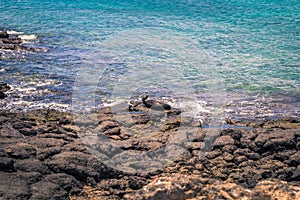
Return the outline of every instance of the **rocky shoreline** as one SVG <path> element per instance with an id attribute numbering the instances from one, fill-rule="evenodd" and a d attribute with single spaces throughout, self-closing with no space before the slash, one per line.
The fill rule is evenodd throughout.
<path id="1" fill-rule="evenodd" d="M 47 52 L 46 48 L 37 47 L 37 46 L 28 45 L 28 43 L 32 43 L 36 38 L 32 36 L 33 37 L 24 36 L 22 37 L 19 32 L 11 31 L 0 31 L 0 57 L 1 59 L 5 59 L 18 58 L 18 55 L 24 53 L 36 53 Z"/>
<path id="2" fill-rule="evenodd" d="M 171 199 L 175 200 L 192 199 L 196 200 L 213 199 L 300 199 L 300 119 L 286 118 L 271 121 L 245 122 L 228 121 L 230 128 L 217 128 L 217 135 L 212 136 L 209 128 L 202 128 L 195 122 L 191 120 L 186 124 L 182 124 L 182 119 L 179 111 L 171 111 L 166 118 L 155 132 L 144 134 L 142 130 L 147 130 L 156 125 L 159 120 L 146 109 L 117 115 L 108 107 L 83 116 L 77 117 L 69 113 L 52 110 L 37 110 L 25 113 L 13 113 L 5 111 L 0 111 L 0 199 L 130 199 Z M 184 149 L 184 153 L 178 148 L 172 149 L 171 154 L 176 155 L 168 164 L 149 170 L 134 171 L 132 158 L 128 157 L 126 163 L 122 163 L 125 168 L 107 165 L 92 152 L 104 137 L 109 141 L 109 145 L 102 145 L 103 155 L 112 152 L 117 147 L 124 152 L 156 152 L 165 146 L 169 146 L 175 142 Z M 209 142 L 213 143 L 212 148 L 206 150 L 205 154 L 201 154 Z M 92 138 L 91 143 L 86 143 L 84 137 Z M 174 137 L 185 135 L 183 139 L 174 139 Z M 135 134 L 129 133 L 128 129 L 135 130 Z M 139 169 L 143 169 L 142 162 Z"/>

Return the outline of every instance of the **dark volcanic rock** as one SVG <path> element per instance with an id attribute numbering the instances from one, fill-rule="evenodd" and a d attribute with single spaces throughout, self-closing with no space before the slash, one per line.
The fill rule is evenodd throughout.
<path id="1" fill-rule="evenodd" d="M 10 172 L 14 171 L 14 160 L 10 158 L 2 157 L 0 159 L 0 171 Z"/>
<path id="2" fill-rule="evenodd" d="M 14 174 L 2 172 L 0 174 L 0 198 L 3 199 L 7 200 L 11 199 L 18 200 L 28 199 L 30 195 L 30 191 L 29 186 L 26 181 Z"/>
<path id="3" fill-rule="evenodd" d="M 68 199 L 68 193 L 64 190 L 58 185 L 53 183 L 44 181 L 41 181 L 31 185 L 31 199 L 48 200 L 59 200 Z"/>
<path id="4" fill-rule="evenodd" d="M 0 38 L 9 38 L 9 34 L 5 31 L 0 31 Z"/>
<path id="5" fill-rule="evenodd" d="M 82 188 L 82 184 L 72 176 L 67 174 L 62 173 L 59 173 L 55 174 L 50 174 L 46 176 L 45 175 L 44 181 L 51 182 L 57 185 L 58 185 L 65 190 L 69 192 L 73 189 L 78 188 L 76 189 Z"/>
<path id="6" fill-rule="evenodd" d="M 271 122 L 261 122 L 259 126 L 254 126 L 250 129 L 222 129 L 217 136 L 210 136 L 210 130 L 185 123 L 186 129 L 182 127 L 178 129 L 178 125 L 182 126 L 180 119 L 175 115 L 169 116 L 165 122 L 169 123 L 164 130 L 161 125 L 153 128 L 151 123 L 161 123 L 145 112 L 139 115 L 138 119 L 133 117 L 121 116 L 115 119 L 110 109 L 94 112 L 85 118 L 84 122 L 73 124 L 71 114 L 48 110 L 42 110 L 17 114 L 1 111 L 0 117 L 0 199 L 70 199 L 74 200 L 95 199 L 231 199 L 255 199 L 260 198 L 281 199 L 282 194 L 292 199 L 300 198 L 300 191 L 299 182 L 300 176 L 298 144 L 300 139 L 299 129 L 300 125 L 297 120 L 287 120 Z M 152 158 L 151 162 L 145 161 L 145 156 Z M 112 166 L 115 166 L 125 171 L 119 171 Z M 126 131 L 136 129 L 133 134 Z M 89 143 L 83 144 L 87 139 Z M 146 123 L 134 123 L 144 121 Z M 147 171 L 150 166 L 152 170 Z M 281 180 L 286 182 L 277 182 Z"/>
<path id="7" fill-rule="evenodd" d="M 15 161 L 15 169 L 18 170 L 29 172 L 38 172 L 42 174 L 47 174 L 52 172 L 39 160 L 35 159 L 25 159 L 23 160 L 19 160 Z"/>
<path id="8" fill-rule="evenodd" d="M 24 42 L 19 35 L 15 34 L 8 34 L 8 32 L 4 31 L 2 32 L 0 32 L 0 59 L 2 58 L 4 59 L 8 59 L 12 57 L 16 57 L 18 54 L 26 52 L 46 52 L 47 50 L 48 49 L 36 47 L 32 47 L 24 44 Z M 0 87 L 0 98 L 3 91 L 1 91 L 1 84 Z M 6 51 L 9 50 L 11 51 Z"/>
<path id="9" fill-rule="evenodd" d="M 25 180 L 29 185 L 37 182 L 41 180 L 42 178 L 42 174 L 37 172 L 29 172 L 17 171 L 16 175 L 23 180 Z"/>
<path id="10" fill-rule="evenodd" d="M 0 99 L 3 99 L 8 96 L 7 95 L 5 92 L 8 92 L 6 91 L 10 90 L 10 86 L 6 83 L 2 82 L 0 82 Z"/>
<path id="11" fill-rule="evenodd" d="M 0 99 L 3 99 L 7 97 L 7 96 L 4 92 L 0 91 Z"/>
<path id="12" fill-rule="evenodd" d="M 8 84 L 4 82 L 0 82 L 0 91 L 5 92 L 6 92 L 11 89 L 11 88 Z"/>
<path id="13" fill-rule="evenodd" d="M 89 177 L 99 180 L 99 179 L 107 176 L 111 176 L 111 177 L 115 176 L 116 171 L 113 170 L 103 166 L 100 166 L 97 168 L 94 167 L 93 162 L 94 159 L 93 156 L 85 153 L 79 152 L 71 152 L 66 151 L 68 152 L 63 152 L 59 154 L 55 155 L 50 159 L 46 161 L 46 165 L 53 171 L 57 173 L 65 173 L 73 176 L 78 180 L 83 181 L 87 179 Z M 97 162 L 99 161 L 95 160 L 97 164 Z"/>
<path id="14" fill-rule="evenodd" d="M 18 159 L 23 159 L 33 157 L 36 155 L 36 149 L 32 146 L 24 142 L 19 142 L 19 143 L 12 145 L 8 146 L 5 150 L 5 151 L 10 157 Z"/>

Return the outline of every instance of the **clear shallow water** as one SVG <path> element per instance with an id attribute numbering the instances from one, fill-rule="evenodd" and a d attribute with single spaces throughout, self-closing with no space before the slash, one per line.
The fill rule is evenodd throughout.
<path id="1" fill-rule="evenodd" d="M 229 115 L 243 115 L 249 117 L 265 116 L 299 115 L 300 78 L 300 37 L 300 1 L 266 1 L 209 0 L 141 1 L 137 0 L 129 1 L 46 1 L 10 1 L 2 0 L 0 6 L 0 27 L 37 35 L 38 39 L 36 43 L 49 49 L 48 53 L 22 55 L 21 59 L 0 60 L 0 80 L 6 82 L 13 86 L 10 96 L 2 105 L 8 108 L 29 108 L 41 106 L 48 106 L 68 109 L 69 105 L 75 101 L 75 109 L 96 107 L 105 103 L 113 103 L 134 98 L 144 91 L 151 92 L 152 97 L 165 98 L 176 106 L 189 104 L 192 108 L 198 107 L 199 113 L 221 106 Z"/>

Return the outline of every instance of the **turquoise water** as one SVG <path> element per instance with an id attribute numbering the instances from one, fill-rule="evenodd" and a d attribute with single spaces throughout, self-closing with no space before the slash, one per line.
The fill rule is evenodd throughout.
<path id="1" fill-rule="evenodd" d="M 26 55 L 21 59 L 0 60 L 1 80 L 15 86 L 17 92 L 12 92 L 12 101 L 17 106 L 19 101 L 50 103 L 71 104 L 75 86 L 87 86 L 79 89 L 84 96 L 95 92 L 99 102 L 110 102 L 115 98 L 137 95 L 145 90 L 152 91 L 154 96 L 176 96 L 180 99 L 183 96 L 195 95 L 197 100 L 201 99 L 210 102 L 216 99 L 224 105 L 224 97 L 216 96 L 218 92 L 227 97 L 226 104 L 248 108 L 272 110 L 275 115 L 285 112 L 299 115 L 300 78 L 300 37 L 300 1 L 286 0 L 260 0 L 167 0 L 95 1 L 79 0 L 66 1 L 50 0 L 40 1 L 32 0 L 16 1 L 0 0 L 0 28 L 20 31 L 38 36 L 36 43 L 49 49 L 48 53 Z M 82 81 L 87 79 L 91 80 L 90 84 Z M 19 88 L 26 88 L 27 93 Z M 271 104 L 271 108 L 264 108 Z"/>

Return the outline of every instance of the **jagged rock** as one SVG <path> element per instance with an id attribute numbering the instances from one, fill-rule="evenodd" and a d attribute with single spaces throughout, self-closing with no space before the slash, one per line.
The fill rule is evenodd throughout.
<path id="1" fill-rule="evenodd" d="M 196 196 L 197 192 L 199 192 L 202 186 L 198 181 L 196 176 L 181 176 L 177 175 L 173 177 L 157 178 L 147 185 L 142 190 L 138 191 L 141 193 L 132 194 L 128 194 L 124 196 L 124 199 L 130 200 L 130 199 L 134 200 L 151 199 L 159 199 L 178 200 L 182 200 L 191 198 L 195 196 Z"/>
<path id="2" fill-rule="evenodd" d="M 300 175 L 298 145 L 300 136 L 296 120 L 277 120 L 273 123 L 262 122 L 259 126 L 243 130 L 231 128 L 219 131 L 219 135 L 210 136 L 210 129 L 197 127 L 186 122 L 178 128 L 163 131 L 157 129 L 153 131 L 147 129 L 155 119 L 146 113 L 151 123 L 145 123 L 135 124 L 132 118 L 121 117 L 119 122 L 117 117 L 113 117 L 110 108 L 93 114 L 84 118 L 85 122 L 73 124 L 71 114 L 50 110 L 42 110 L 26 113 L 11 113 L 4 111 L 0 112 L 0 199 L 78 199 L 157 199 L 161 198 L 172 199 L 235 199 L 276 198 L 280 200 L 283 194 L 292 199 L 297 199 L 299 190 L 294 184 L 299 183 Z M 134 135 L 127 133 L 127 128 L 138 128 Z M 112 131 L 102 134 L 93 132 L 98 125 L 99 130 Z M 283 180 L 287 182 L 261 182 L 267 180 Z M 171 115 L 166 119 L 177 118 Z M 145 156 L 149 156 L 150 160 L 145 160 Z"/>

